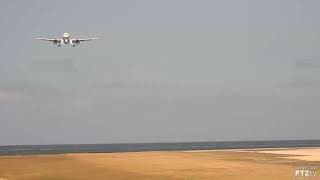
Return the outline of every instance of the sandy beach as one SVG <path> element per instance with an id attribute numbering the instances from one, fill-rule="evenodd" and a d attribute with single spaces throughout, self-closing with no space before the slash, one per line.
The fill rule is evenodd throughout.
<path id="1" fill-rule="evenodd" d="M 259 150 L 254 152 L 264 153 L 284 155 L 289 155 L 281 158 L 284 158 L 295 159 L 299 160 L 308 161 L 319 161 L 320 163 L 320 148 L 302 148 L 292 149 L 293 148 L 289 149 L 272 150 Z"/>
<path id="2" fill-rule="evenodd" d="M 0 156 L 0 180 L 56 180 L 61 179 L 65 180 L 70 179 L 103 179 L 122 180 L 126 179 L 141 180 L 207 180 L 211 179 L 224 180 L 278 180 L 290 180 L 294 179 L 294 172 L 297 166 L 319 166 L 320 148 L 291 148 L 289 149 L 268 149 L 246 150 L 192 151 L 152 152 L 105 153 L 92 153 L 48 155 L 5 156 Z"/>

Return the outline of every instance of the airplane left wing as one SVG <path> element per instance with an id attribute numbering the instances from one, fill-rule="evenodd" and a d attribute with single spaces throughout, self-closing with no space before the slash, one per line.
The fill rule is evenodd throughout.
<path id="1" fill-rule="evenodd" d="M 99 38 L 86 38 L 84 39 L 73 39 L 70 41 L 76 42 L 89 41 L 96 40 Z"/>
<path id="2" fill-rule="evenodd" d="M 73 46 L 78 45 L 81 43 L 79 42 L 90 41 L 99 39 L 97 38 L 87 38 L 85 39 L 71 39 L 71 44 L 72 42 Z"/>

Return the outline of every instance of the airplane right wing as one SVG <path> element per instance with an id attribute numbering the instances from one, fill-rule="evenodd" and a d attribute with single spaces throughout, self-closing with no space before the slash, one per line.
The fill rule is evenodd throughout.
<path id="1" fill-rule="evenodd" d="M 38 40 L 49 41 L 55 43 L 60 43 L 63 41 L 61 39 L 57 39 L 45 38 L 35 38 Z"/>

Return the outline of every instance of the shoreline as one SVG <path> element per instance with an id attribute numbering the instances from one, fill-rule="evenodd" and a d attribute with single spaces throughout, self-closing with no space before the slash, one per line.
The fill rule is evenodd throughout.
<path id="1" fill-rule="evenodd" d="M 141 151 L 119 152 L 83 152 L 77 153 L 79 152 L 58 153 L 46 154 L 48 153 L 40 154 L 24 154 L 4 155 L 0 155 L 0 157 L 18 157 L 35 156 L 39 157 L 44 156 L 56 156 L 63 155 L 67 156 L 88 155 L 102 155 L 107 154 L 105 155 L 126 154 L 133 154 L 156 153 L 196 153 L 194 154 L 201 153 L 220 153 L 218 152 L 225 153 L 229 152 L 232 153 L 246 153 L 269 154 L 274 155 L 281 156 L 277 158 L 282 158 L 296 160 L 316 162 L 320 161 L 320 147 L 293 147 L 271 148 L 262 148 L 228 149 L 222 149 L 200 150 L 186 150 L 166 151 L 164 150 L 160 151 L 154 150 L 156 151 Z"/>
<path id="2" fill-rule="evenodd" d="M 320 147 L 320 140 L 280 140 L 278 141 L 227 141 L 205 142 L 193 142 L 159 143 L 134 143 L 104 144 L 72 144 L 50 145 L 24 145 L 4 146 L 0 146 L 0 156 L 5 155 L 16 155 L 39 154 L 54 154 L 77 153 L 106 153 L 129 152 L 135 152 L 158 151 L 196 151 L 225 150 L 244 149 L 279 148 L 299 148 Z"/>

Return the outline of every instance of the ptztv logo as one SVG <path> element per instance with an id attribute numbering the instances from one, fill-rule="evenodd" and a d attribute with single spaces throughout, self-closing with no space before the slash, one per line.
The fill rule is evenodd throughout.
<path id="1" fill-rule="evenodd" d="M 295 177 L 316 177 L 317 175 L 317 173 L 318 167 L 314 166 L 299 166 L 301 167 L 297 167 L 295 170 Z"/>

